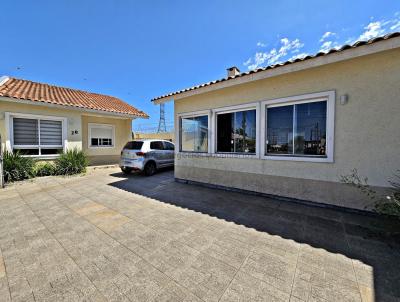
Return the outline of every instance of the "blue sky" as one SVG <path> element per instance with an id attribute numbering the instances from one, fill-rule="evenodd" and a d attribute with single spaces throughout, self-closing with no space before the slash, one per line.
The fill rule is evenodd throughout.
<path id="1" fill-rule="evenodd" d="M 226 76 L 226 67 L 237 65 L 242 71 L 279 62 L 297 56 L 310 54 L 361 38 L 365 39 L 393 31 L 400 31 L 400 1 L 268 1 L 264 0 L 254 1 L 219 0 L 215 1 L 141 1 L 115 0 L 111 1 L 81 0 L 44 0 L 26 1 L 2 1 L 0 24 L 2 31 L 2 45 L 0 49 L 0 75 L 6 75 L 116 96 L 146 112 L 152 117 L 148 120 L 134 121 L 134 126 L 140 124 L 144 127 L 155 127 L 159 117 L 159 108 L 149 103 L 152 97 Z M 171 103 L 166 106 L 167 122 L 172 122 L 173 107 Z"/>

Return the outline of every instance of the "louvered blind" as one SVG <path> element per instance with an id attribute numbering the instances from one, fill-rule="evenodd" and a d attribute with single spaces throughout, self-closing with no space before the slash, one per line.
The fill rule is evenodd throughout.
<path id="1" fill-rule="evenodd" d="M 48 120 L 40 120 L 40 145 L 46 145 L 61 146 L 62 144 L 62 122 L 60 121 Z"/>
<path id="2" fill-rule="evenodd" d="M 38 137 L 38 120 L 34 119 L 17 118 L 13 118 L 13 133 L 14 145 L 38 145 L 39 142 Z"/>

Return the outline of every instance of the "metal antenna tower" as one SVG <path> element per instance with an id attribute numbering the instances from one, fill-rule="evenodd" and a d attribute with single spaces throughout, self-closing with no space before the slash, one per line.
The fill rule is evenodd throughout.
<path id="1" fill-rule="evenodd" d="M 157 133 L 164 132 L 166 132 L 165 113 L 165 103 L 161 103 L 160 106 L 160 118 Z"/>

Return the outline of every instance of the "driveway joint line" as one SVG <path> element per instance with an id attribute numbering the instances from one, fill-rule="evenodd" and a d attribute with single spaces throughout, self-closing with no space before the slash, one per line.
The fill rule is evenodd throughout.
<path id="1" fill-rule="evenodd" d="M 5 273 L 5 277 L 7 281 L 8 295 L 9 293 L 10 302 L 12 297 L 11 294 L 10 284 L 7 272 L 7 268 L 4 258 L 1 248 L 0 249 L 0 255 L 2 256 L 2 260 L 4 267 Z"/>

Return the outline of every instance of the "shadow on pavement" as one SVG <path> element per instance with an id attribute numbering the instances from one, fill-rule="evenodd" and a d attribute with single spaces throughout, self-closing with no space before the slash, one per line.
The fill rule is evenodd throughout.
<path id="1" fill-rule="evenodd" d="M 210 188 L 194 185 L 175 182 L 172 170 L 164 170 L 151 177 L 147 177 L 137 173 L 128 175 L 117 173 L 111 175 L 122 179 L 110 184 L 114 187 L 155 199 L 159 201 L 209 215 L 264 232 L 311 245 L 315 248 L 321 248 L 333 253 L 339 253 L 353 259 L 358 260 L 373 267 L 375 294 L 375 301 L 390 301 L 400 299 L 400 220 L 382 216 L 345 212 L 338 209 L 323 208 L 253 195 Z"/>

